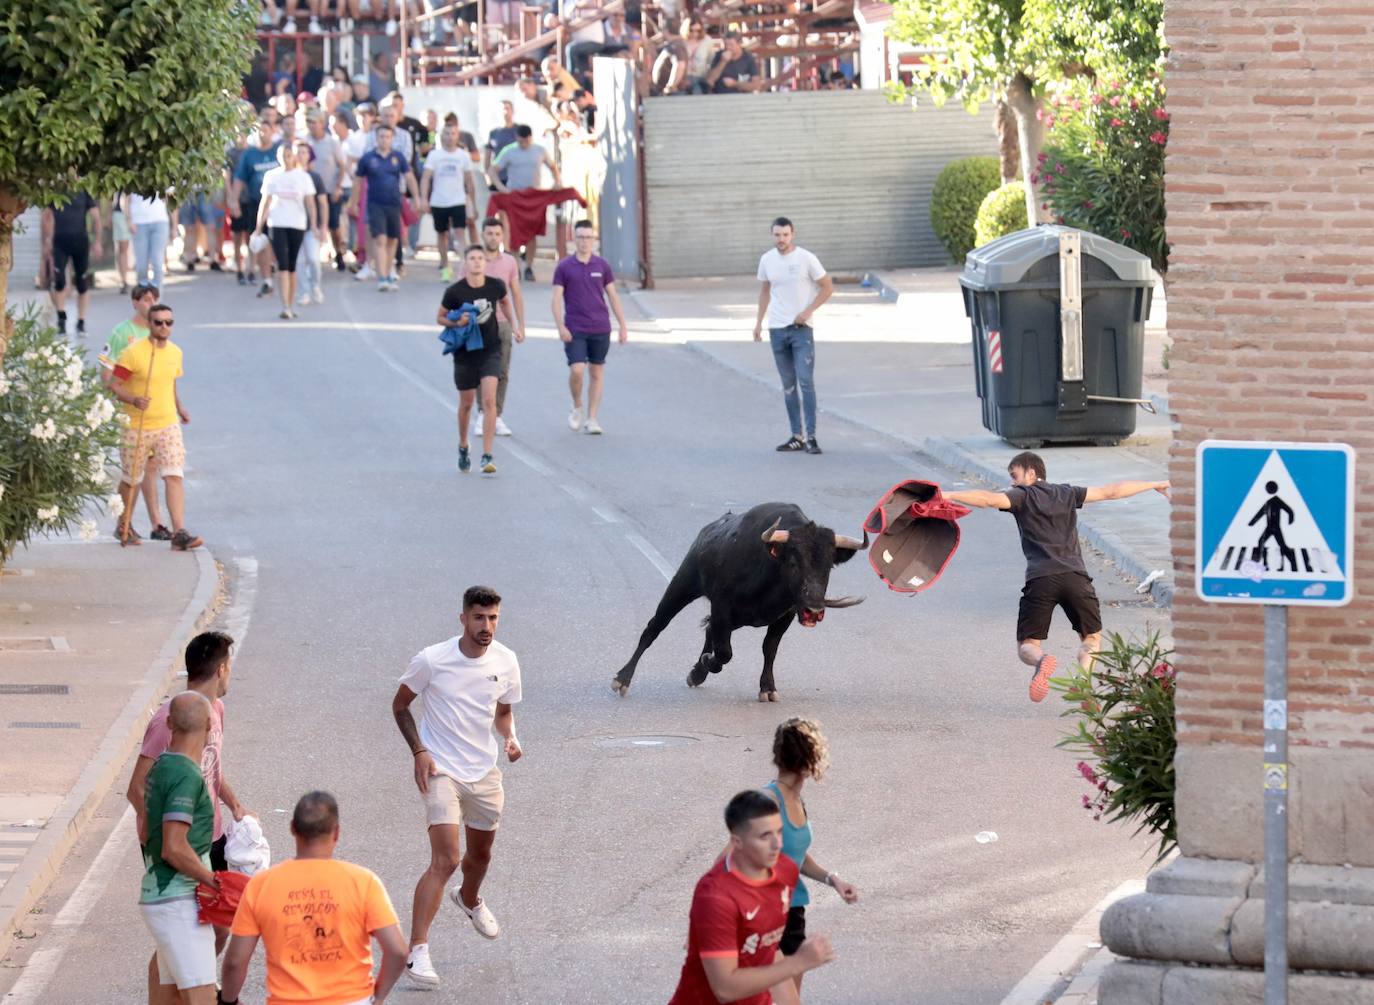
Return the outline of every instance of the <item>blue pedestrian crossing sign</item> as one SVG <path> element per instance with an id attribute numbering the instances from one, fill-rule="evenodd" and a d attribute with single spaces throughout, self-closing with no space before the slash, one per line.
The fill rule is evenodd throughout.
<path id="1" fill-rule="evenodd" d="M 1353 595 L 1354 487 L 1355 450 L 1345 444 L 1207 440 L 1196 448 L 1198 511 L 1196 526 L 1197 594 L 1208 602 L 1324 606 L 1348 605 Z"/>

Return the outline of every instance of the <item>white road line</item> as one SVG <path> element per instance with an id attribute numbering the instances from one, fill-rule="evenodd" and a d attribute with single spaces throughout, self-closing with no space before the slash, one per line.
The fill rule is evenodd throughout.
<path id="1" fill-rule="evenodd" d="M 6 1005 L 33 1005 L 45 999 L 48 986 L 53 980 L 74 937 L 106 890 L 114 874 L 114 858 L 135 846 L 133 807 L 127 807 L 77 887 L 54 919 L 51 930 L 45 938 L 46 944 L 31 955 L 24 965 L 20 977 L 4 998 Z"/>
<path id="2" fill-rule="evenodd" d="M 611 511 L 603 507 L 593 505 L 590 509 L 604 522 L 610 524 L 620 523 L 620 519 L 618 515 Z"/>
<path id="3" fill-rule="evenodd" d="M 675 572 L 674 568 L 649 541 L 634 531 L 626 531 L 625 536 L 655 567 L 663 575 L 666 580 L 670 580 Z"/>
<path id="4" fill-rule="evenodd" d="M 584 503 L 590 503 L 589 495 L 579 487 L 568 483 L 560 483 L 558 487 L 563 491 L 578 501 Z"/>
<path id="5" fill-rule="evenodd" d="M 1127 896 L 1142 892 L 1145 888 L 1144 879 L 1124 882 L 1087 912 L 1075 925 L 1022 979 L 1002 1001 L 1000 1005 L 1041 1005 L 1050 997 L 1056 985 L 1064 981 L 1076 966 L 1093 947 L 1100 944 L 1098 930 L 1101 916 L 1112 903 Z"/>
<path id="6" fill-rule="evenodd" d="M 234 640 L 237 649 L 241 652 L 244 640 L 247 635 L 257 591 L 258 575 L 258 562 L 253 556 L 238 557 L 235 561 L 238 572 L 238 578 L 235 587 L 235 598 L 225 617 L 225 630 Z"/>

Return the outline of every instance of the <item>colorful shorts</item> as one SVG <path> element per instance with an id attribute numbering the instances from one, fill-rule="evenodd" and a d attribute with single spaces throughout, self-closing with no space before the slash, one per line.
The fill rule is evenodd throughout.
<path id="1" fill-rule="evenodd" d="M 140 448 L 139 432 L 135 426 L 124 430 L 121 451 L 122 481 L 126 484 L 134 484 L 133 469 L 136 459 L 138 463 L 138 481 L 150 465 L 161 477 L 181 477 L 184 471 L 185 451 L 181 428 L 176 424 L 159 429 L 142 431 Z"/>

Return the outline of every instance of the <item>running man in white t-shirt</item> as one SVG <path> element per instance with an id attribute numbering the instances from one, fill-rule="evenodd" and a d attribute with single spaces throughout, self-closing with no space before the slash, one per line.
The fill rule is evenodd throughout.
<path id="1" fill-rule="evenodd" d="M 779 452 L 823 453 L 816 438 L 816 399 L 814 385 L 815 346 L 811 315 L 833 295 L 833 282 L 815 255 L 803 248 L 794 245 L 794 226 L 788 218 L 780 217 L 772 221 L 772 235 L 775 247 L 761 257 L 757 276 L 762 283 L 753 340 L 760 341 L 766 316 L 774 359 L 781 378 L 785 404 L 791 429 L 791 437 L 776 448 Z"/>
<path id="2" fill-rule="evenodd" d="M 414 757 L 414 778 L 426 805 L 431 860 L 414 893 L 411 938 L 406 974 L 413 985 L 434 989 L 440 982 L 429 955 L 429 929 L 439 909 L 444 888 L 461 863 L 462 883 L 450 891 L 450 899 L 465 912 L 480 935 L 493 940 L 499 935 L 499 925 L 478 892 L 488 867 L 504 800 L 496 734 L 503 738 L 506 755 L 514 763 L 523 753 L 515 734 L 513 705 L 521 700 L 520 668 L 514 652 L 494 640 L 502 598 L 489 587 L 475 586 L 464 592 L 461 635 L 419 651 L 402 677 L 392 704 L 393 715 Z M 420 695 L 424 697 L 422 717 L 418 727 L 409 707 Z M 460 857 L 459 824 L 465 830 L 465 853 Z"/>

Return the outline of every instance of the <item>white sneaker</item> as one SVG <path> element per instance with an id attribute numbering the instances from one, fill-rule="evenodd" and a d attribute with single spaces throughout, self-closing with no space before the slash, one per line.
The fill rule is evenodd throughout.
<path id="1" fill-rule="evenodd" d="M 512 432 L 501 417 L 498 416 L 496 423 L 495 432 L 497 436 L 511 436 Z"/>
<path id="2" fill-rule="evenodd" d="M 568 423 L 571 430 L 575 432 L 579 431 L 582 427 L 584 419 L 584 410 L 580 405 L 574 407 L 570 412 L 568 419 Z"/>
<path id="3" fill-rule="evenodd" d="M 595 418 L 590 418 L 586 421 L 585 428 L 585 432 L 594 435 L 601 435 L 604 431 L 599 421 Z"/>
<path id="4" fill-rule="evenodd" d="M 371 268 L 370 265 L 366 264 L 354 274 L 355 281 L 366 281 L 377 277 L 375 273 Z"/>
<path id="5" fill-rule="evenodd" d="M 385 25 L 385 34 L 389 37 L 393 36 L 396 34 L 398 26 L 396 20 L 388 20 Z"/>
<path id="6" fill-rule="evenodd" d="M 461 887 L 455 886 L 450 889 L 450 899 L 468 915 L 478 933 L 487 939 L 496 939 L 499 934 L 499 926 L 495 918 L 486 905 L 484 900 L 479 898 L 476 907 L 469 909 L 461 900 Z"/>
<path id="7" fill-rule="evenodd" d="M 297 301 L 298 306 L 308 306 L 312 302 L 309 292 L 303 292 L 299 297 Z"/>
<path id="8" fill-rule="evenodd" d="M 388 292 L 392 288 L 389 284 L 388 280 L 384 277 L 379 281 L 377 289 L 382 293 Z"/>
<path id="9" fill-rule="evenodd" d="M 310 19 L 308 27 L 309 33 L 313 35 L 319 35 L 323 33 L 323 29 L 317 17 L 313 16 Z"/>
<path id="10" fill-rule="evenodd" d="M 420 944 L 411 949 L 407 959 L 405 974 L 411 984 L 417 987 L 432 989 L 440 986 L 440 980 L 431 962 L 428 944 Z"/>
<path id="11" fill-rule="evenodd" d="M 318 304 L 323 304 L 325 300 L 323 289 L 317 287 L 313 292 L 312 297 L 313 303 Z"/>
<path id="12" fill-rule="evenodd" d="M 399 288 L 400 276 L 393 272 L 388 278 L 387 281 L 392 291 L 397 291 Z"/>
<path id="13" fill-rule="evenodd" d="M 288 18 L 284 23 L 282 29 L 283 32 L 289 34 L 293 34 L 297 33 L 297 26 L 294 18 Z"/>

